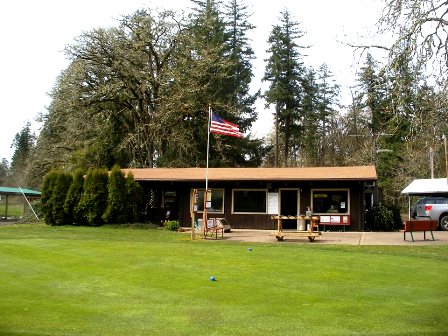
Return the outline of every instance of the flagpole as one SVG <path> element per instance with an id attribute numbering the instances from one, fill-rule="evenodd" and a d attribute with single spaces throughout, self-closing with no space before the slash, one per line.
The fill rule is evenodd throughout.
<path id="1" fill-rule="evenodd" d="M 208 115 L 207 134 L 207 152 L 206 161 L 205 182 L 204 200 L 203 213 L 203 226 L 202 228 L 204 238 L 205 236 L 207 221 L 207 209 L 206 204 L 207 206 L 208 185 L 208 178 L 209 156 L 210 134 L 211 112 L 211 106 L 209 105 Z"/>

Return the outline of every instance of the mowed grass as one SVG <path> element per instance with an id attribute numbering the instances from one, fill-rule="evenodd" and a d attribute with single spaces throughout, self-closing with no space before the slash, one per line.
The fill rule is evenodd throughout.
<path id="1" fill-rule="evenodd" d="M 448 335 L 448 246 L 340 246 L 294 243 L 253 244 L 210 240 L 190 241 L 190 235 L 157 230 L 75 227 L 51 227 L 43 225 L 0 226 L 0 335 Z M 217 282 L 209 281 L 215 275 Z"/>

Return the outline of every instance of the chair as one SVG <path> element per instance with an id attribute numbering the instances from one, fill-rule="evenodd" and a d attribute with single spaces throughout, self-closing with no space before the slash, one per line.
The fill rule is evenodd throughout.
<path id="1" fill-rule="evenodd" d="M 212 238 L 214 234 L 216 240 L 218 237 L 218 233 L 221 232 L 221 238 L 223 238 L 224 228 L 220 221 L 215 218 L 210 218 L 212 219 L 208 219 L 207 222 L 205 233 L 205 237 L 207 237 L 209 233 Z"/>

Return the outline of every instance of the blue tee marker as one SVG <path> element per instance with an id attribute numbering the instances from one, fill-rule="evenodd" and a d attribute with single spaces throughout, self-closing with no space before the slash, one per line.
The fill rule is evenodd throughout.
<path id="1" fill-rule="evenodd" d="M 216 281 L 216 278 L 213 276 L 211 276 L 210 279 L 210 281 Z"/>

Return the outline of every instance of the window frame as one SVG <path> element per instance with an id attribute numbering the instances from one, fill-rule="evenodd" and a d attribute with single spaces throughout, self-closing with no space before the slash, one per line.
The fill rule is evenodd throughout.
<path id="1" fill-rule="evenodd" d="M 313 214 L 320 215 L 350 215 L 350 209 L 351 205 L 350 198 L 350 189 L 348 188 L 313 188 L 315 189 L 311 189 L 311 205 L 313 213 Z M 346 191 L 347 193 L 347 201 L 346 212 L 330 213 L 325 212 L 323 213 L 314 211 L 314 194 L 317 193 L 332 192 L 334 191 Z"/>
<path id="2" fill-rule="evenodd" d="M 222 207 L 220 211 L 215 211 L 208 209 L 207 208 L 207 213 L 214 214 L 224 214 L 225 210 L 225 189 L 223 188 L 209 188 L 209 189 L 212 193 L 212 200 L 213 198 L 213 191 L 222 191 Z M 192 188 L 190 194 L 190 212 L 193 212 L 193 205 L 194 189 L 205 194 L 205 188 Z M 199 210 L 195 212 L 197 213 L 202 213 L 205 211 L 197 209 Z M 199 203 L 198 206 L 199 208 Z M 203 203 L 202 206 L 203 208 Z"/>
<path id="3" fill-rule="evenodd" d="M 239 215 L 242 214 L 257 215 L 259 214 L 264 215 L 268 213 L 268 189 L 264 188 L 259 189 L 255 188 L 234 188 L 236 189 L 232 189 L 232 201 L 231 214 L 235 214 Z M 236 192 L 241 191 L 249 191 L 264 192 L 265 198 L 265 211 L 263 212 L 243 212 L 235 211 L 235 190 Z"/>

